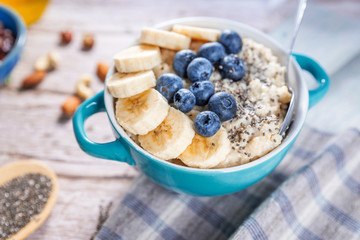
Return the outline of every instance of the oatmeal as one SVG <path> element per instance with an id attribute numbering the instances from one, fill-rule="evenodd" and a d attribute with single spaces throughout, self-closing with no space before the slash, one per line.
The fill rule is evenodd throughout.
<path id="1" fill-rule="evenodd" d="M 243 49 L 238 55 L 244 62 L 246 66 L 246 74 L 242 80 L 236 82 L 229 79 L 223 79 L 218 71 L 214 71 L 210 79 L 214 84 L 216 92 L 224 91 L 228 92 L 234 96 L 237 102 L 238 107 L 236 117 L 226 122 L 222 122 L 222 126 L 228 131 L 228 137 L 231 142 L 232 148 L 225 161 L 221 162 L 216 168 L 230 167 L 247 163 L 263 156 L 278 146 L 282 142 L 282 137 L 278 134 L 285 116 L 291 96 L 285 83 L 285 67 L 279 64 L 277 57 L 273 55 L 272 51 L 264 46 L 250 39 L 243 39 Z M 171 50 L 161 49 L 163 60 L 168 66 L 172 66 L 172 59 L 176 52 Z M 193 110 L 187 115 L 193 120 L 200 111 L 205 109 L 196 105 Z M 184 87 L 189 87 L 192 83 L 184 79 Z M 168 72 L 173 72 L 172 68 L 168 68 Z"/>
<path id="2" fill-rule="evenodd" d="M 285 83 L 285 67 L 280 65 L 276 56 L 273 55 L 271 50 L 262 45 L 250 39 L 243 39 L 243 49 L 238 55 L 244 62 L 246 66 L 246 73 L 243 79 L 237 82 L 229 79 L 223 79 L 218 71 L 214 71 L 210 79 L 214 84 L 216 93 L 222 91 L 230 93 L 235 98 L 238 106 L 236 116 L 232 119 L 221 124 L 228 131 L 228 137 L 231 142 L 231 150 L 226 159 L 214 168 L 222 168 L 235 166 L 247 163 L 263 156 L 278 146 L 282 142 L 282 137 L 278 134 L 287 111 L 288 104 L 291 98 L 291 96 Z M 204 108 L 196 106 L 188 115 L 191 119 L 195 118 L 196 114 L 205 109 Z"/>
<path id="3" fill-rule="evenodd" d="M 277 58 L 272 54 L 271 50 L 262 45 L 250 39 L 243 39 L 243 48 L 239 56 L 244 62 L 246 66 L 246 73 L 244 77 L 241 81 L 235 82 L 231 80 L 222 79 L 218 73 L 214 73 L 211 79 L 215 86 L 216 91 L 225 91 L 230 93 L 235 97 L 238 107 L 236 117 L 222 124 L 228 132 L 228 136 L 232 145 L 232 150 L 224 161 L 216 167 L 229 167 L 247 163 L 260 157 L 266 154 L 278 146 L 282 142 L 282 137 L 278 134 L 286 112 L 291 96 L 285 83 L 285 67 L 280 65 Z"/>
<path id="4" fill-rule="evenodd" d="M 281 65 L 270 49 L 250 39 L 242 39 L 234 30 L 212 31 L 208 29 L 181 26 L 186 33 L 182 35 L 176 32 L 154 29 L 145 29 L 139 39 L 142 45 L 128 49 L 114 56 L 118 72 L 113 75 L 107 86 L 110 93 L 117 99 L 115 104 L 116 120 L 133 140 L 145 150 L 162 160 L 182 163 L 190 167 L 199 168 L 226 168 L 248 163 L 265 155 L 280 145 L 283 137 L 278 134 L 286 114 L 291 95 L 285 83 L 285 67 Z M 214 42 L 207 42 L 209 37 L 219 40 Z M 202 34 L 194 34 L 195 30 Z M 118 95 L 123 92 L 126 96 Z M 197 39 L 200 35 L 204 39 Z"/>

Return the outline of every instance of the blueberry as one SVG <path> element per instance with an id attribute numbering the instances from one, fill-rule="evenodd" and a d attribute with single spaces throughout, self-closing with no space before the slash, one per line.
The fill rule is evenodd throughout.
<path id="1" fill-rule="evenodd" d="M 241 80 L 245 74 L 246 67 L 245 66 L 243 61 L 237 57 L 236 57 L 232 55 L 228 55 L 219 60 L 220 61 L 218 67 L 220 73 L 223 78 L 228 78 L 237 81 Z"/>
<path id="2" fill-rule="evenodd" d="M 213 67 L 210 61 L 202 57 L 198 57 L 198 58 L 193 59 L 190 63 L 187 68 L 187 75 L 190 81 L 191 80 L 193 82 L 200 81 L 204 81 L 209 80 L 213 70 Z"/>
<path id="3" fill-rule="evenodd" d="M 227 54 L 237 54 L 241 51 L 242 47 L 242 40 L 239 34 L 233 30 L 229 29 L 226 29 L 222 31 L 219 38 L 219 42 L 224 45 L 225 49 Z"/>
<path id="4" fill-rule="evenodd" d="M 165 73 L 158 78 L 156 85 L 156 90 L 160 92 L 170 103 L 173 99 L 174 94 L 180 89 L 183 88 L 183 82 L 181 78 L 175 74 L 173 73 Z"/>
<path id="5" fill-rule="evenodd" d="M 226 121 L 231 119 L 235 117 L 237 109 L 237 105 L 235 100 L 233 96 L 230 94 L 226 92 L 218 92 L 213 95 L 209 100 L 208 105 L 208 109 L 211 111 L 215 112 L 219 117 L 221 121 Z"/>
<path id="6" fill-rule="evenodd" d="M 196 53 L 194 51 L 187 49 L 186 50 L 182 50 L 176 53 L 176 54 L 173 60 L 173 68 L 176 73 L 181 77 L 183 78 L 187 78 L 187 72 L 186 72 L 188 64 L 196 57 Z"/>
<path id="7" fill-rule="evenodd" d="M 186 113 L 191 111 L 195 105 L 196 99 L 194 95 L 190 90 L 183 88 L 182 88 L 175 93 L 173 98 L 174 104 L 174 106 L 182 112 Z"/>
<path id="8" fill-rule="evenodd" d="M 216 134 L 219 129 L 220 129 L 221 125 L 220 119 L 219 119 L 218 115 L 213 112 L 209 111 L 203 111 L 198 114 L 194 120 L 194 128 L 197 134 L 198 134 L 204 137 L 210 137 Z"/>
<path id="9" fill-rule="evenodd" d="M 217 42 L 209 42 L 211 43 L 206 43 L 201 46 L 198 51 L 198 55 L 199 57 L 203 57 L 207 59 L 213 64 L 219 61 L 225 54 L 225 49 L 223 45 Z"/>
<path id="10" fill-rule="evenodd" d="M 201 106 L 203 106 L 207 104 L 210 97 L 214 94 L 215 88 L 212 82 L 210 81 L 199 81 L 192 84 L 189 89 L 195 95 L 196 99 L 196 105 Z"/>

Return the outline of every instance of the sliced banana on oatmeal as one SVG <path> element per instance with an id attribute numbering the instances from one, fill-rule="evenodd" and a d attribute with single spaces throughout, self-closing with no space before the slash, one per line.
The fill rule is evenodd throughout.
<path id="1" fill-rule="evenodd" d="M 150 70 L 161 63 L 161 55 L 159 47 L 155 46 L 145 45 L 140 45 L 138 46 L 134 46 L 124 50 L 118 53 L 114 56 L 115 65 L 118 72 L 128 73 L 131 72 L 137 72 L 141 71 Z"/>
<path id="2" fill-rule="evenodd" d="M 154 45 L 169 49 L 176 50 L 188 49 L 190 46 L 191 39 L 188 37 L 184 35 L 169 31 L 152 28 L 143 28 L 141 32 L 140 42 L 142 43 Z"/>
<path id="3" fill-rule="evenodd" d="M 121 126 L 126 130 L 133 134 L 138 134 L 143 135 L 154 129 L 161 124 L 167 115 L 169 109 L 169 105 L 167 101 L 159 92 L 152 88 L 151 89 L 128 98 L 119 98 L 116 103 L 116 119 Z"/>
<path id="4" fill-rule="evenodd" d="M 186 148 L 190 145 L 195 134 L 193 127 L 192 121 L 183 113 L 171 107 L 170 108 L 168 114 L 164 120 L 157 128 L 145 135 L 139 136 L 138 139 L 142 147 L 147 151 L 159 158 L 166 160 L 177 158 L 180 154 L 184 152 Z"/>
<path id="5" fill-rule="evenodd" d="M 192 142 L 186 149 L 179 157 L 182 162 L 188 166 L 192 167 L 201 168 L 210 168 L 214 167 L 226 159 L 226 155 L 227 156 L 231 149 L 231 143 L 228 137 L 227 132 L 222 126 L 217 133 L 211 137 L 203 137 L 197 134 L 195 134 Z"/>
<path id="6" fill-rule="evenodd" d="M 111 95 L 116 98 L 125 98 L 130 97 L 145 91 L 155 86 L 156 84 L 156 78 L 152 70 L 143 71 L 134 73 L 121 73 L 117 72 L 110 77 L 107 82 L 107 87 Z"/>
<path id="7" fill-rule="evenodd" d="M 174 24 L 172 31 L 181 34 L 185 35 L 193 39 L 208 41 L 212 41 L 213 42 L 217 41 L 221 33 L 221 31 L 216 29 L 205 28 L 189 26 L 185 25 L 180 25 L 176 24 L 175 26 Z"/>

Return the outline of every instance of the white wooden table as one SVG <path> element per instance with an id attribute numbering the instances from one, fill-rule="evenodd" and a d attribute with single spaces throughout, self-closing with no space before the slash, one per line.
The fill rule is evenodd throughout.
<path id="1" fill-rule="evenodd" d="M 59 177 L 60 189 L 57 203 L 49 219 L 29 239 L 45 239 L 49 240 L 60 239 L 89 239 L 96 230 L 101 210 L 111 203 L 115 206 L 128 189 L 133 179 L 138 173 L 134 168 L 121 163 L 93 158 L 81 151 L 74 137 L 71 120 L 62 119 L 60 106 L 67 97 L 74 93 L 75 82 L 82 73 L 90 73 L 94 75 L 93 88 L 97 91 L 102 90 L 104 84 L 96 78 L 95 68 L 98 61 L 105 61 L 110 63 L 114 54 L 131 43 L 139 34 L 140 29 L 168 19 L 190 16 L 209 16 L 226 18 L 243 22 L 268 32 L 287 15 L 292 14 L 293 7 L 285 0 L 273 1 L 257 0 L 239 1 L 235 0 L 217 1 L 198 0 L 169 1 L 165 0 L 157 1 L 75 0 L 52 0 L 41 20 L 28 28 L 27 41 L 22 58 L 14 71 L 9 85 L 0 89 L 0 166 L 12 162 L 32 159 L 41 161 L 54 170 Z M 19 91 L 21 80 L 32 71 L 33 64 L 36 58 L 54 49 L 61 53 L 62 59 L 59 69 L 49 74 L 43 83 L 33 90 Z M 107 142 L 114 139 L 105 112 L 93 117 L 86 122 L 86 130 L 90 138 L 99 142 Z M 346 2 L 328 1 L 321 0 L 329 7 L 350 15 L 359 15 L 360 9 L 352 7 L 355 1 Z M 81 51 L 81 38 L 84 33 L 94 33 L 96 41 L 93 51 L 85 52 Z M 73 42 L 67 46 L 59 46 L 59 32 L 70 28 L 74 33 Z"/>

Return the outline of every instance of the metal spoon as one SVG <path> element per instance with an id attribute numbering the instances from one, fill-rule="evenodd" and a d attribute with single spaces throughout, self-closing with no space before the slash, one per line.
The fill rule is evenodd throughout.
<path id="1" fill-rule="evenodd" d="M 289 105 L 287 113 L 285 117 L 281 128 L 279 132 L 279 134 L 283 136 L 285 132 L 288 128 L 291 122 L 293 114 L 295 93 L 289 84 L 289 78 L 290 60 L 291 56 L 299 28 L 301 24 L 303 17 L 307 4 L 307 0 L 300 0 L 298 6 L 294 30 L 290 44 L 290 45 L 287 57 L 287 69 L 286 73 L 285 78 L 286 83 L 292 95 Z"/>

